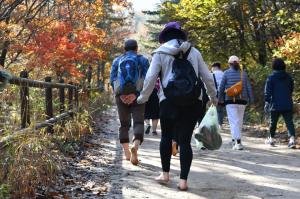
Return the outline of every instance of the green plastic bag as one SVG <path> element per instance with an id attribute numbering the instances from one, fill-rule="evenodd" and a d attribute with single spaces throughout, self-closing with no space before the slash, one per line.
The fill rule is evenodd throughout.
<path id="1" fill-rule="evenodd" d="M 220 148 L 222 144 L 222 136 L 221 138 L 218 122 L 217 110 L 215 106 L 211 106 L 206 113 L 203 119 L 198 127 L 197 127 L 195 135 L 196 144 L 197 148 L 201 146 L 202 142 L 203 146 L 209 150 L 216 150 Z"/>

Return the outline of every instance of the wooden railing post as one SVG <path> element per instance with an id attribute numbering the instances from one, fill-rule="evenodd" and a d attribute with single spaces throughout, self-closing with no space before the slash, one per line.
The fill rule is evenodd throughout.
<path id="1" fill-rule="evenodd" d="M 79 85 L 78 84 L 74 85 L 76 86 L 75 91 L 75 97 L 74 95 L 75 99 L 75 102 L 76 112 L 80 111 L 79 110 Z"/>
<path id="2" fill-rule="evenodd" d="M 100 75 L 101 73 L 101 63 L 102 62 L 98 63 L 97 68 L 97 85 L 99 89 L 101 85 Z"/>
<path id="3" fill-rule="evenodd" d="M 52 92 L 52 87 L 47 87 L 45 90 L 45 95 L 46 111 L 46 118 L 47 120 L 53 117 L 53 109 Z M 53 133 L 53 129 L 52 126 L 50 126 L 47 128 L 47 132 L 49 133 Z M 51 80 L 51 77 L 46 77 L 45 80 L 45 82 L 49 82 L 50 84 Z"/>
<path id="4" fill-rule="evenodd" d="M 88 67 L 87 78 L 88 83 L 87 90 L 87 94 L 89 100 L 90 97 L 90 91 L 91 87 L 92 73 L 92 67 L 90 66 Z"/>
<path id="5" fill-rule="evenodd" d="M 60 109 L 60 110 L 61 115 L 65 110 L 65 92 L 64 87 L 60 87 L 59 89 L 59 93 Z M 63 79 L 59 79 L 61 80 L 58 82 L 63 84 L 64 82 L 64 80 Z"/>
<path id="6" fill-rule="evenodd" d="M 29 104 L 29 87 L 26 85 L 21 85 L 20 88 L 21 107 L 21 128 L 26 128 L 26 126 L 30 124 Z M 20 77 L 23 78 L 28 78 L 28 73 L 27 71 L 23 71 L 20 73 Z"/>
<path id="7" fill-rule="evenodd" d="M 68 109 L 69 111 L 73 111 L 73 88 L 70 88 L 69 86 L 68 91 Z M 71 113 L 71 117 L 73 117 L 73 113 Z M 68 83 L 72 85 L 73 83 L 72 82 Z"/>

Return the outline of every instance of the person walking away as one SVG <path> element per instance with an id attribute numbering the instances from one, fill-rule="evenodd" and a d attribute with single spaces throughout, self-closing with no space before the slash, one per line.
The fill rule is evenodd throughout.
<path id="1" fill-rule="evenodd" d="M 265 95 L 265 112 L 270 112 L 270 136 L 266 139 L 265 143 L 274 147 L 275 143 L 275 132 L 277 127 L 277 123 L 280 116 L 283 116 L 288 132 L 289 139 L 288 148 L 292 149 L 296 148 L 295 139 L 295 129 L 293 121 L 293 102 L 292 97 L 294 86 L 294 82 L 292 78 L 286 71 L 286 65 L 282 58 L 277 58 L 273 60 L 272 65 L 273 72 L 268 77 L 265 84 L 264 97 Z"/>
<path id="2" fill-rule="evenodd" d="M 158 78 L 155 85 L 155 87 L 150 96 L 150 97 L 145 106 L 145 122 L 147 127 L 146 128 L 145 134 L 149 134 L 151 129 L 150 120 L 152 121 L 152 134 L 154 135 L 158 135 L 157 132 L 157 127 L 159 120 L 159 100 L 158 95 L 160 88 L 160 82 Z"/>
<path id="3" fill-rule="evenodd" d="M 117 106 L 120 123 L 119 134 L 119 140 L 122 145 L 126 160 L 130 160 L 132 164 L 137 165 L 138 163 L 138 155 L 137 153 L 139 145 L 142 144 L 144 135 L 144 111 L 145 107 L 144 104 L 137 104 L 136 99 L 142 89 L 145 76 L 149 66 L 148 60 L 143 56 L 137 54 L 138 48 L 138 43 L 134 40 L 130 39 L 125 42 L 124 46 L 125 52 L 123 55 L 117 57 L 113 62 L 110 74 L 110 82 L 114 90 L 115 98 Z M 133 139 L 133 147 L 129 150 L 129 132 L 131 117 L 133 120 L 133 130 L 134 134 Z"/>
<path id="4" fill-rule="evenodd" d="M 212 73 L 214 77 L 216 87 L 217 91 L 220 84 L 223 77 L 224 73 L 221 68 L 221 64 L 218 62 L 216 62 L 212 64 Z M 220 129 L 222 129 L 223 125 L 224 115 L 224 104 L 220 103 L 219 102 L 216 108 L 217 108 L 218 117 L 218 121 Z M 218 92 L 217 95 L 218 97 Z"/>
<path id="5" fill-rule="evenodd" d="M 203 60 L 201 53 L 188 42 L 186 33 L 182 30 L 180 25 L 176 22 L 169 22 L 160 33 L 159 37 L 160 47 L 154 51 L 154 55 L 145 79 L 143 90 L 138 98 L 137 102 L 141 104 L 146 102 L 151 94 L 158 76 L 161 76 L 162 93 L 159 98 L 160 102 L 160 120 L 162 132 L 160 146 L 160 154 L 162 166 L 162 173 L 155 179 L 161 183 L 167 183 L 169 180 L 170 164 L 172 149 L 172 139 L 175 131 L 180 151 L 180 181 L 178 185 L 178 189 L 183 190 L 187 190 L 188 186 L 187 181 L 193 157 L 191 143 L 191 139 L 195 125 L 199 116 L 204 111 L 201 107 L 201 100 L 202 98 L 200 85 L 201 77 L 206 86 L 208 94 L 215 105 L 217 103 L 216 92 L 213 79 L 206 64 Z"/>
<path id="6" fill-rule="evenodd" d="M 229 58 L 228 64 L 229 62 L 229 68 L 225 71 L 222 79 L 220 84 L 218 93 L 219 103 L 224 103 L 226 107 L 226 110 L 230 126 L 230 129 L 232 137 L 232 144 L 234 150 L 243 150 L 243 146 L 241 141 L 241 137 L 243 122 L 244 114 L 247 103 L 254 104 L 254 99 L 251 84 L 248 77 L 247 73 L 241 69 L 238 57 L 234 55 Z"/>

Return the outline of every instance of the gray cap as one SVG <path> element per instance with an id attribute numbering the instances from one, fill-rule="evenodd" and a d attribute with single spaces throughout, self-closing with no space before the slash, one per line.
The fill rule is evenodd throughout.
<path id="1" fill-rule="evenodd" d="M 129 40 L 126 40 L 124 44 L 124 48 L 137 47 L 138 45 L 136 40 L 132 39 L 127 39 Z"/>

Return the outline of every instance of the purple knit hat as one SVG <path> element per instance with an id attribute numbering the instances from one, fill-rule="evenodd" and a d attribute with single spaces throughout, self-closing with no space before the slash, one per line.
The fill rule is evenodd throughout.
<path id="1" fill-rule="evenodd" d="M 160 32 L 159 37 L 159 42 L 161 43 L 166 42 L 166 37 L 168 33 L 172 32 L 176 34 L 178 34 L 178 39 L 180 39 L 187 40 L 187 36 L 186 34 L 181 28 L 180 24 L 177 22 L 171 22 L 167 23 L 164 27 L 164 29 Z"/>

